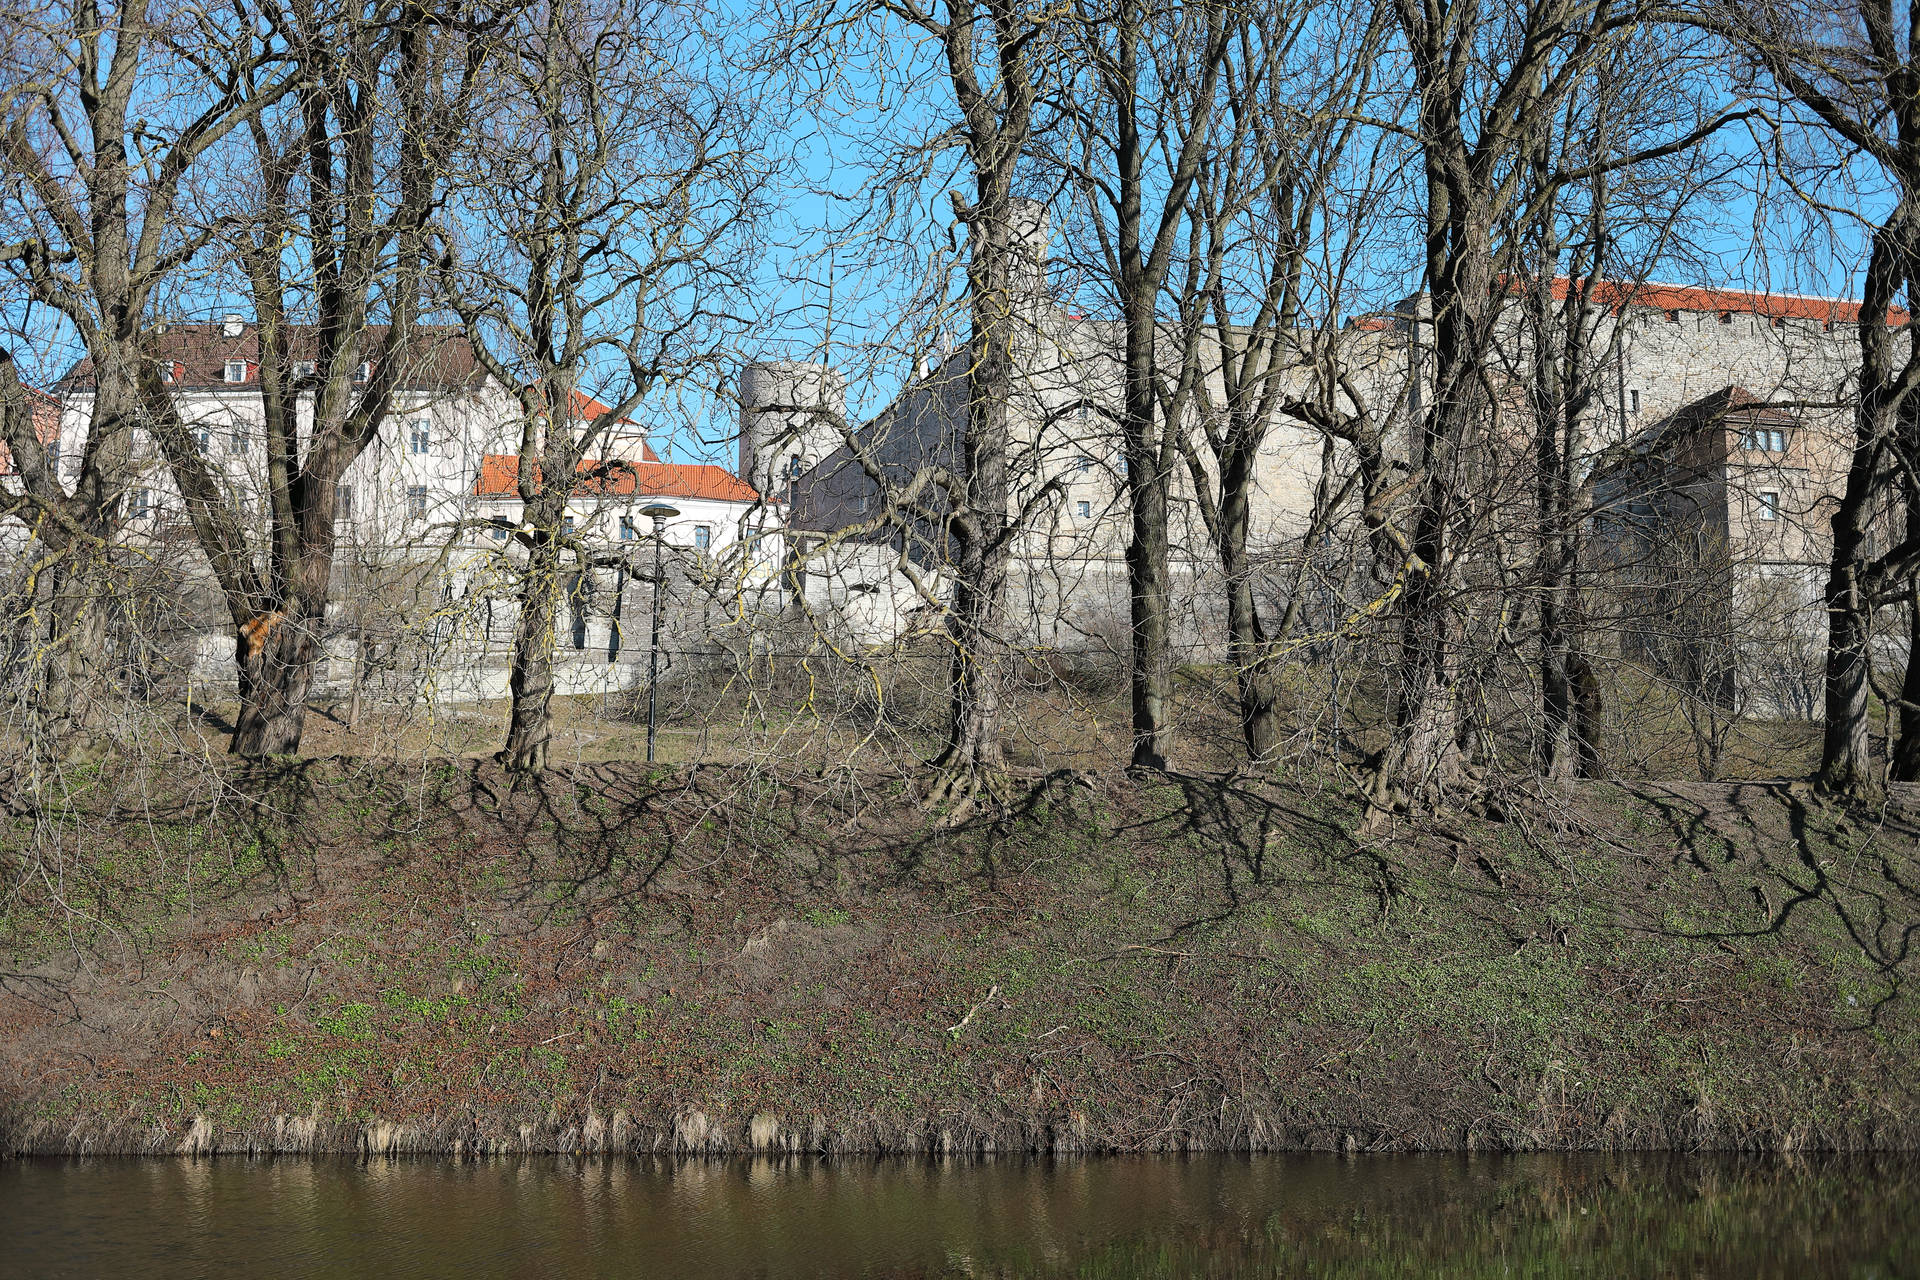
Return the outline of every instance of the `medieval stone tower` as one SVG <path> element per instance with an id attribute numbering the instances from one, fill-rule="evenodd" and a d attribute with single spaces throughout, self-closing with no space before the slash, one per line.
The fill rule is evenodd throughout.
<path id="1" fill-rule="evenodd" d="M 846 404 L 844 378 L 824 364 L 790 361 L 753 362 L 742 370 L 739 389 L 739 474 L 769 501 L 786 501 L 789 484 L 842 444 Z"/>

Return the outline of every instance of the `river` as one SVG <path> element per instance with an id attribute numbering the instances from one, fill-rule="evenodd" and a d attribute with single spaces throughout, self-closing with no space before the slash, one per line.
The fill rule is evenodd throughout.
<path id="1" fill-rule="evenodd" d="M 671 1161 L 532 1158 L 461 1162 L 420 1159 L 32 1159 L 0 1161 L 0 1273 L 9 1277 L 74 1276 L 470 1277 L 1157 1276 L 1568 1276 L 1887 1277 L 1920 1275 L 1920 1164 L 1889 1158 L 1736 1159 L 1645 1156 L 1432 1156 L 1296 1156 L 956 1161 L 837 1159 Z"/>

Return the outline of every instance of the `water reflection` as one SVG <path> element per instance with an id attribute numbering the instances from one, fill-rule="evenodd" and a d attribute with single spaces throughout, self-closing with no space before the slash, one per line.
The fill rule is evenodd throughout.
<path id="1" fill-rule="evenodd" d="M 526 1160 L 34 1160 L 0 1163 L 0 1252 L 8 1275 L 542 1276 L 816 1276 L 1539 1275 L 1867 1276 L 1916 1274 L 1920 1259 L 1909 1223 L 1920 1219 L 1920 1184 L 1914 1165 L 1898 1160 L 1749 1161 L 1675 1158 L 1430 1156 L 1366 1158 L 1296 1157 L 979 1162 L 776 1158 L 728 1161 Z"/>

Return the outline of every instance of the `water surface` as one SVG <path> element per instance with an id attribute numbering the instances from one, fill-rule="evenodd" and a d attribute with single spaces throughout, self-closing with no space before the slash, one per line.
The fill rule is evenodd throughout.
<path id="1" fill-rule="evenodd" d="M 1617 1157 L 1294 1157 L 990 1161 L 820 1160 L 644 1161 L 537 1158 L 487 1161 L 288 1159 L 23 1160 L 0 1163 L 0 1273 L 10 1276 L 603 1276 L 674 1277 L 951 1276 L 1571 1276 L 1884 1277 L 1920 1275 L 1920 1166 L 1893 1159 L 1784 1161 Z"/>

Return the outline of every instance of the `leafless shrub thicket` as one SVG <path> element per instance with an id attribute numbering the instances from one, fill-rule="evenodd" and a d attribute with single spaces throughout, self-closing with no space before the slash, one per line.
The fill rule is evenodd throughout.
<path id="1" fill-rule="evenodd" d="M 1920 152 L 1901 131 L 1920 81 L 1872 6 L 1648 5 L 1629 0 L 1200 3 L 805 0 L 768 6 L 736 37 L 694 0 L 440 0 L 205 9 L 185 0 L 13 7 L 0 40 L 0 299 L 5 447 L 4 696 L 17 805 L 30 806 L 60 772 L 111 753 L 490 752 L 521 776 L 570 753 L 650 756 L 832 771 L 924 767 L 930 804 L 998 802 L 1015 768 L 1257 768 L 1352 786 L 1379 820 L 1585 776 L 1810 769 L 1843 794 L 1920 776 L 1919 590 L 1903 512 L 1920 482 L 1920 344 L 1906 323 L 1920 260 Z M 742 362 L 783 353 L 834 367 L 809 401 L 774 406 L 805 449 L 743 466 L 761 487 L 694 543 L 666 540 L 661 453 L 727 456 Z M 1864 303 L 1808 318 L 1771 301 L 1685 303 L 1663 281 L 1719 281 L 1734 208 L 1760 190 L 1759 219 L 1792 218 L 1864 248 Z M 244 409 L 189 389 L 201 358 L 246 388 Z M 1794 725 L 1824 721 L 1820 759 L 1788 762 Z M 807 129 L 833 144 L 826 169 L 801 157 Z"/>

